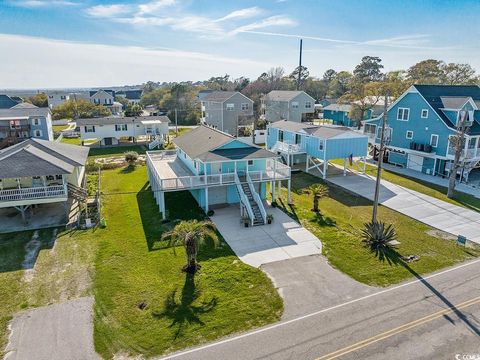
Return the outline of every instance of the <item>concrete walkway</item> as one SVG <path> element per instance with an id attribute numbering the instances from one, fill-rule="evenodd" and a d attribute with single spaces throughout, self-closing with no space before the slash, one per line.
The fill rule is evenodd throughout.
<path id="1" fill-rule="evenodd" d="M 466 236 L 468 240 L 480 244 L 480 213 L 445 202 L 423 194 L 386 181 L 382 179 L 380 194 L 380 203 L 385 206 L 408 216 L 428 225 L 456 236 L 461 235 Z M 367 175 L 348 173 L 348 176 L 336 176 L 328 178 L 328 181 L 368 199 L 373 200 L 374 196 L 375 182 L 375 178 Z"/>
<path id="2" fill-rule="evenodd" d="M 15 315 L 11 323 L 11 332 L 8 345 L 5 351 L 5 360 L 29 360 L 33 359 L 40 360 L 80 360 L 101 359 L 94 351 L 93 338 L 93 329 L 92 316 L 93 298 L 85 297 L 59 304 L 39 308 Z"/>
<path id="3" fill-rule="evenodd" d="M 215 214 L 211 219 L 227 242 L 240 259 L 251 266 L 258 267 L 263 264 L 304 256 L 317 254 L 321 254 L 321 242 L 310 232 L 287 215 L 277 208 L 266 207 L 267 212 L 274 216 L 273 224 L 245 228 L 240 221 L 240 211 L 238 206 L 230 206 L 225 208 L 215 210 Z"/>

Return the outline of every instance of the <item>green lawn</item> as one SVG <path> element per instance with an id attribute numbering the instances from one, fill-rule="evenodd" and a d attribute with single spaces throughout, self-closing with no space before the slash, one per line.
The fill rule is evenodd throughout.
<path id="1" fill-rule="evenodd" d="M 480 212 L 480 199 L 468 194 L 456 191 L 454 200 L 447 197 L 447 188 L 434 184 L 425 182 L 418 179 L 412 178 L 404 175 L 400 175 L 394 172 L 383 169 L 381 178 L 404 187 L 450 203 L 456 205 Z M 366 174 L 376 177 L 377 171 L 377 167 L 367 163 Z M 333 163 L 343 166 L 343 160 L 337 160 Z M 358 171 L 358 167 L 353 167 L 354 170 Z"/>
<path id="2" fill-rule="evenodd" d="M 80 137 L 76 138 L 69 138 L 63 137 L 60 142 L 63 143 L 75 145 L 81 145 L 81 141 Z"/>
<path id="3" fill-rule="evenodd" d="M 303 173 L 292 175 L 292 191 L 293 206 L 286 205 L 286 191 L 283 191 L 282 208 L 292 216 L 297 218 L 322 241 L 324 254 L 332 265 L 353 278 L 368 285 L 385 286 L 391 285 L 413 277 L 417 274 L 425 274 L 479 255 L 479 252 L 457 246 L 454 241 L 446 240 L 429 235 L 431 228 L 399 213 L 382 206 L 379 209 L 379 219 L 388 223 L 393 223 L 398 234 L 398 239 L 401 243 L 391 257 L 382 261 L 377 258 L 364 247 L 361 240 L 361 231 L 364 223 L 370 221 L 372 209 L 371 202 L 363 198 L 352 195 L 336 187 L 330 187 L 329 197 L 320 200 L 320 208 L 323 216 L 318 216 L 311 211 L 312 205 L 312 199 L 310 195 L 303 194 L 302 190 L 311 184 L 322 182 L 318 177 Z M 417 255 L 421 260 L 407 264 L 401 261 L 400 256 Z"/>
<path id="4" fill-rule="evenodd" d="M 91 276 L 93 271 L 96 243 L 79 232 L 59 232 L 54 248 L 52 241 L 53 229 L 44 229 L 39 232 L 39 239 L 41 243 L 40 251 L 36 260 L 34 270 L 28 273 L 21 267 L 25 256 L 25 245 L 31 240 L 33 232 L 29 231 L 6 234 L 0 234 L 0 304 L 0 358 L 5 347 L 8 333 L 7 325 L 14 313 L 30 308 L 49 304 L 91 294 Z"/>
<path id="5" fill-rule="evenodd" d="M 264 325 L 280 318 L 283 307 L 281 299 L 264 273 L 241 262 L 224 241 L 219 248 L 206 247 L 201 250 L 199 260 L 203 267 L 193 280 L 180 271 L 185 262 L 184 248 L 177 248 L 176 255 L 159 240 L 162 232 L 169 228 L 169 224 L 162 225 L 159 213 L 146 179 L 146 166 L 142 166 L 129 173 L 121 169 L 102 171 L 102 188 L 104 203 L 104 215 L 107 220 L 108 228 L 95 231 L 91 238 L 99 243 L 94 284 L 96 304 L 95 309 L 95 343 L 97 351 L 106 358 L 118 353 L 157 355 L 254 327 Z M 187 191 L 166 194 L 166 203 L 172 219 L 203 219 L 204 215 Z"/>
<path id="6" fill-rule="evenodd" d="M 54 132 L 62 132 L 60 131 L 64 130 L 69 127 L 68 123 L 67 125 L 53 125 L 52 127 Z"/>
<path id="7" fill-rule="evenodd" d="M 94 147 L 90 148 L 89 157 L 106 157 L 123 156 L 124 153 L 128 151 L 135 151 L 140 154 L 145 154 L 149 147 L 142 145 L 134 145 L 128 146 L 122 146 L 100 147 Z"/>
<path id="8" fill-rule="evenodd" d="M 178 136 L 184 135 L 185 134 L 192 130 L 194 128 L 183 128 L 179 127 L 178 130 Z M 176 130 L 175 132 L 175 128 L 171 129 L 169 129 L 169 135 L 171 136 L 175 136 Z"/>

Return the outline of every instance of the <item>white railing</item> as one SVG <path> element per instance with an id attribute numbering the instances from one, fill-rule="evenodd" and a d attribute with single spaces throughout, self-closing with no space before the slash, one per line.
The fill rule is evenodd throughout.
<path id="1" fill-rule="evenodd" d="M 67 197 L 67 191 L 66 186 L 62 185 L 54 185 L 56 186 L 34 187 L 30 188 L 10 189 L 0 191 L 0 201 L 15 201 L 37 199 L 47 198 L 62 197 Z"/>
<path id="2" fill-rule="evenodd" d="M 298 153 L 303 152 L 305 151 L 301 144 L 291 144 L 279 141 L 277 141 L 271 150 L 275 151 L 279 151 L 285 153 Z"/>
<path id="3" fill-rule="evenodd" d="M 241 184 L 238 175 L 237 176 L 236 172 L 234 177 L 236 186 L 240 198 L 241 204 L 242 202 L 244 206 L 247 211 L 248 215 L 249 216 L 251 225 L 253 226 L 253 224 L 255 217 L 254 215 L 248 199 L 241 186 Z"/>
<path id="4" fill-rule="evenodd" d="M 267 215 L 260 196 L 259 195 L 256 191 L 253 183 L 248 172 L 247 173 L 246 177 L 251 192 L 258 207 L 259 207 L 264 223 L 266 223 L 267 219 L 266 220 Z"/>
<path id="5" fill-rule="evenodd" d="M 161 137 L 157 135 L 153 141 L 148 144 L 149 151 L 150 150 L 151 150 L 157 147 L 161 144 Z"/>
<path id="6" fill-rule="evenodd" d="M 463 149 L 461 153 L 461 157 L 464 158 L 468 159 L 472 159 L 478 156 L 479 158 L 480 156 L 480 150 L 473 148 L 466 149 L 468 150 Z M 453 147 L 448 147 L 448 149 L 447 154 L 451 156 L 455 156 L 455 151 L 457 150 Z"/>

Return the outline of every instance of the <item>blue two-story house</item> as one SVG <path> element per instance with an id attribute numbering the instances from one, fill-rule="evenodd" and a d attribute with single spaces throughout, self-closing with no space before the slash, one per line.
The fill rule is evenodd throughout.
<path id="1" fill-rule="evenodd" d="M 468 180 L 468 173 L 480 163 L 480 86 L 429 85 L 413 85 L 407 90 L 388 108 L 386 132 L 386 147 L 390 163 L 428 174 L 444 176 L 448 175 L 453 162 L 455 150 L 448 139 L 457 133 L 456 126 L 462 111 L 467 111 L 469 118 L 469 126 L 466 137 L 465 149 L 462 154 L 462 160 L 465 165 L 461 175 L 464 180 Z M 381 132 L 382 114 L 378 117 L 364 122 L 364 133 L 369 136 L 371 142 L 375 147 L 379 146 Z"/>
<path id="2" fill-rule="evenodd" d="M 213 207 L 228 204 L 240 204 L 241 215 L 248 216 L 251 225 L 260 225 L 266 223 L 266 213 L 264 203 L 266 196 L 266 183 L 270 182 L 273 200 L 275 197 L 275 188 L 283 181 L 288 181 L 288 193 L 290 198 L 290 167 L 283 164 L 278 160 L 279 156 L 265 149 L 252 145 L 247 144 L 224 132 L 205 125 L 202 125 L 175 139 L 176 150 L 170 151 L 157 151 L 147 152 L 148 175 L 151 187 L 160 210 L 164 219 L 166 215 L 165 200 L 165 193 L 174 191 L 189 190 L 200 206 L 207 212 Z"/>
<path id="3" fill-rule="evenodd" d="M 267 128 L 267 139 L 266 143 L 267 149 L 279 154 L 284 158 L 287 165 L 300 164 L 305 164 L 305 172 L 318 171 L 323 178 L 327 178 L 328 165 L 331 160 L 342 159 L 344 163 L 344 175 L 346 172 L 347 162 L 353 162 L 353 158 L 360 158 L 363 162 L 363 172 L 365 169 L 365 162 L 368 151 L 368 137 L 363 134 L 341 126 L 317 126 L 308 124 L 291 122 L 284 120 L 270 124 Z"/>
<path id="4" fill-rule="evenodd" d="M 351 119 L 349 116 L 352 106 L 351 104 L 340 104 L 337 103 L 328 105 L 323 108 L 323 120 L 332 120 L 333 125 L 337 125 L 349 127 L 354 127 L 357 125 L 356 121 Z M 368 109 L 370 110 L 365 111 L 364 120 L 370 119 L 373 113 L 373 109 Z"/>

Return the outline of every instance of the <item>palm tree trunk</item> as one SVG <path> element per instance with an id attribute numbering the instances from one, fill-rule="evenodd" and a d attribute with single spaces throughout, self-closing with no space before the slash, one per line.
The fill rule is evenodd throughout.
<path id="1" fill-rule="evenodd" d="M 313 210 L 314 212 L 318 212 L 319 211 L 318 206 L 319 200 L 318 196 L 314 196 Z"/>

